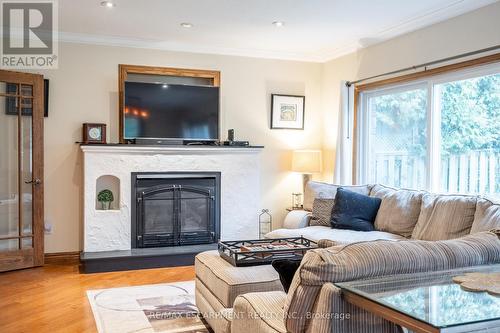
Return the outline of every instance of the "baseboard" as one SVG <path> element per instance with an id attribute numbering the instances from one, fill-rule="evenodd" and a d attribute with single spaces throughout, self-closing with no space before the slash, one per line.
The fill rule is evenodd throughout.
<path id="1" fill-rule="evenodd" d="M 79 264 L 80 260 L 80 252 L 78 251 L 74 251 L 72 252 L 65 252 L 49 253 L 45 253 L 44 257 L 45 263 L 46 264 Z"/>

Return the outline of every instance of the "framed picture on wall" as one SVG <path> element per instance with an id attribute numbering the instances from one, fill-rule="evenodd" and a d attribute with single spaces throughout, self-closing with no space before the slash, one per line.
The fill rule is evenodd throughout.
<path id="1" fill-rule="evenodd" d="M 271 94 L 271 129 L 295 129 L 304 130 L 305 101 L 305 96 L 289 95 Z"/>

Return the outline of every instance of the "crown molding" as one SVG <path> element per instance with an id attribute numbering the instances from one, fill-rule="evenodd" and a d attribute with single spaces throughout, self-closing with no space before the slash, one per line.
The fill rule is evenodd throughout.
<path id="1" fill-rule="evenodd" d="M 59 32 L 59 42 L 111 46 L 149 49 L 170 51 L 247 57 L 323 63 L 399 36 L 466 13 L 496 2 L 498 0 L 457 0 L 450 4 L 434 8 L 415 16 L 407 18 L 395 24 L 388 26 L 369 36 L 361 36 L 355 41 L 342 44 L 332 48 L 325 48 L 312 52 L 299 53 L 256 49 L 233 48 L 218 46 L 205 46 L 197 44 L 183 43 L 144 39 L 138 39 L 114 36 L 99 35 L 65 32 Z"/>
<path id="2" fill-rule="evenodd" d="M 396 24 L 384 28 L 370 36 L 360 36 L 360 39 L 371 40 L 371 42 L 360 44 L 359 40 L 355 42 L 350 42 L 331 49 L 325 49 L 323 52 L 324 56 L 323 61 L 330 61 L 370 46 L 375 45 L 388 40 L 432 25 L 467 13 L 480 8 L 497 2 L 499 0 L 458 0 L 450 4 L 434 8 L 415 16 L 403 20 Z"/>
<path id="3" fill-rule="evenodd" d="M 224 55 L 257 58 L 312 62 L 323 62 L 323 58 L 317 55 L 308 53 L 298 53 L 277 51 L 253 49 L 236 48 L 232 48 L 213 46 L 206 46 L 172 42 L 142 39 L 136 39 L 112 36 L 108 36 L 65 32 L 59 32 L 59 42 L 98 45 L 137 48 L 158 50 L 219 55 L 224 56 Z"/>

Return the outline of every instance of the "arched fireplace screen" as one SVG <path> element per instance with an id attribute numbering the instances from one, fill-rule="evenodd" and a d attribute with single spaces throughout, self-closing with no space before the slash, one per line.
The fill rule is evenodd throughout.
<path id="1" fill-rule="evenodd" d="M 220 225 L 220 173 L 133 173 L 132 179 L 135 208 L 132 213 L 132 247 L 138 248 L 147 247 L 156 247 L 175 246 L 216 243 L 219 239 Z"/>

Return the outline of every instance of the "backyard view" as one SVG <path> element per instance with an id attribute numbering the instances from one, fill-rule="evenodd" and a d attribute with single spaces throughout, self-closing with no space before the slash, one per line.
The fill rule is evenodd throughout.
<path id="1" fill-rule="evenodd" d="M 427 166 L 426 162 L 427 146 L 427 90 L 420 88 L 377 96 L 369 99 L 370 121 L 372 125 L 370 133 L 370 181 L 398 187 L 404 187 L 422 189 L 426 188 L 426 174 Z"/>
<path id="2" fill-rule="evenodd" d="M 441 115 L 439 124 L 434 124 L 440 128 L 439 145 L 441 160 L 439 189 L 445 192 L 500 194 L 500 74 L 479 77 L 434 85 L 434 111 Z M 428 85 L 420 87 L 368 97 L 368 108 L 370 119 L 369 154 L 369 181 L 384 183 L 389 185 L 416 188 L 425 188 L 426 181 L 428 141 L 427 116 Z"/>
<path id="3" fill-rule="evenodd" d="M 441 144 L 442 178 L 441 188 L 446 191 L 457 192 L 482 193 L 500 193 L 500 74 L 496 74 L 472 79 L 452 82 L 436 86 L 436 91 L 440 100 L 441 112 Z"/>

